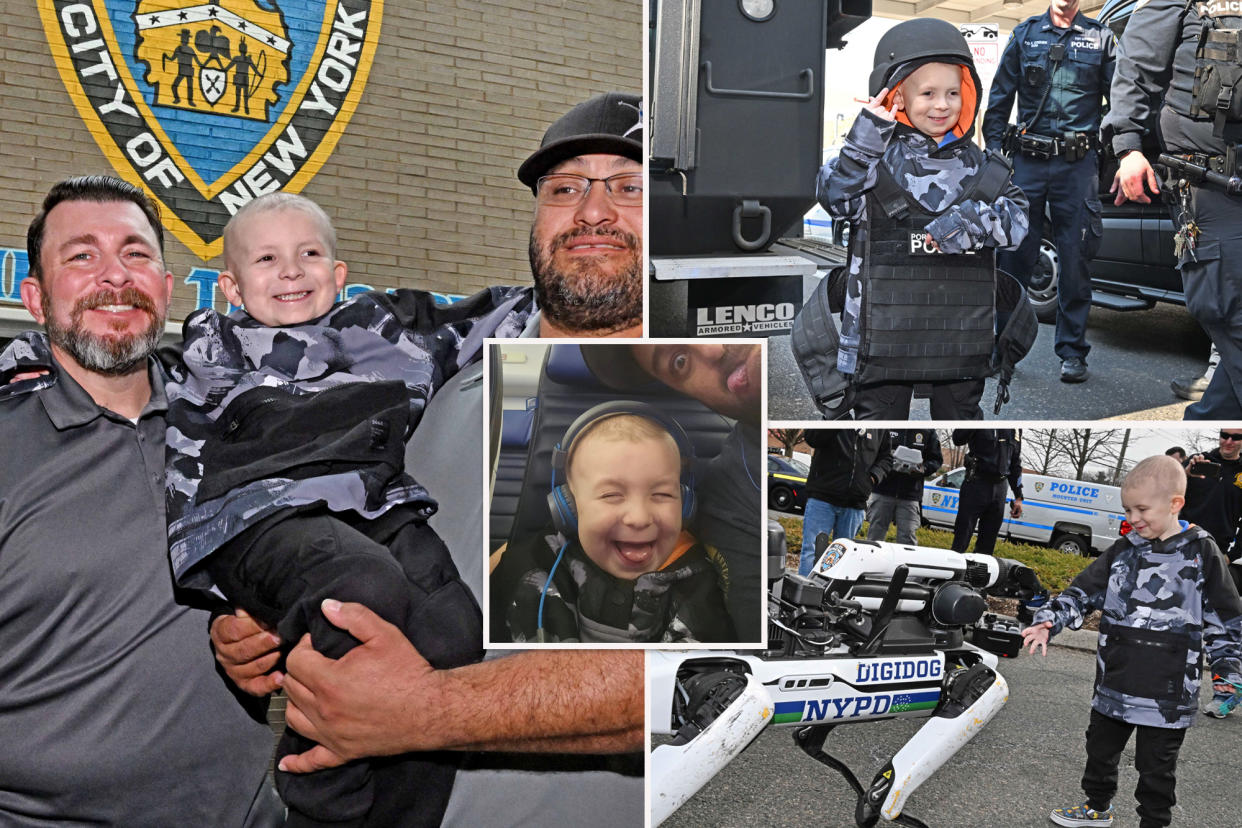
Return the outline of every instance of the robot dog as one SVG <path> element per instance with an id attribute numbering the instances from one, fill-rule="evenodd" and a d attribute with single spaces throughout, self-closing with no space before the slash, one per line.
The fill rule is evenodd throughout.
<path id="1" fill-rule="evenodd" d="M 811 756 L 842 774 L 859 795 L 855 816 L 858 826 L 874 826 L 880 819 L 923 828 L 924 823 L 902 812 L 910 795 L 990 721 L 1008 699 L 1008 684 L 996 670 L 999 655 L 1015 656 L 1022 646 L 1017 620 L 988 614 L 984 592 L 1033 600 L 1045 594 L 1032 570 L 1013 560 L 933 548 L 847 539 L 832 541 L 824 534 L 817 539 L 818 562 L 808 578 L 789 573 L 774 584 L 769 600 L 769 644 L 765 651 L 651 651 L 647 656 L 651 731 L 675 737 L 651 751 L 651 823 L 658 826 L 770 725 L 793 727 L 795 744 Z M 888 762 L 865 790 L 847 766 L 824 751 L 825 738 L 837 725 L 898 717 L 930 719 Z M 768 532 L 770 572 L 774 548 L 783 569 L 784 534 L 775 523 Z"/>

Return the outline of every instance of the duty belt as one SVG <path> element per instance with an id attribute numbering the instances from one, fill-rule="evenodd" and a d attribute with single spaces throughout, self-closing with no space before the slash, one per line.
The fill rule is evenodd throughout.
<path id="1" fill-rule="evenodd" d="M 1046 136 L 1028 132 L 1014 135 L 1018 151 L 1027 156 L 1047 159 L 1059 155 L 1077 155 L 1076 161 L 1084 156 L 1090 151 L 1100 149 L 1100 143 L 1097 135 L 1093 133 L 1067 133 L 1061 136 Z"/>

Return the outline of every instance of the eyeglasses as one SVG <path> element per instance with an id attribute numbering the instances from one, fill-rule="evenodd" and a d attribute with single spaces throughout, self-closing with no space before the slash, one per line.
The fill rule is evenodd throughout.
<path id="1" fill-rule="evenodd" d="M 562 207 L 577 206 L 586 199 L 594 183 L 601 182 L 612 202 L 620 206 L 643 206 L 644 183 L 642 173 L 622 173 L 601 179 L 572 174 L 554 174 L 541 177 L 537 181 L 536 188 L 537 204 Z"/>
<path id="2" fill-rule="evenodd" d="M 1221 441 L 1242 441 L 1242 433 L 1232 433 L 1223 431 L 1218 434 Z"/>

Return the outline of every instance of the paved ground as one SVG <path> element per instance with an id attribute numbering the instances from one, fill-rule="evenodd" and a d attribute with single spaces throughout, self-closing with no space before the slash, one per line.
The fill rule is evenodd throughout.
<path id="1" fill-rule="evenodd" d="M 1087 725 L 1094 664 L 1094 633 L 1057 636 L 1047 658 L 1025 656 L 1000 662 L 1000 670 L 1010 684 L 1009 702 L 985 729 L 912 795 L 906 811 L 934 828 L 1045 828 L 1050 808 L 1081 802 L 1079 783 L 1084 759 L 1083 734 Z M 854 827 L 855 796 L 844 780 L 800 751 L 792 742 L 792 728 L 771 727 L 664 825 L 669 826 L 798 826 L 811 824 L 841 828 Z M 1201 716 L 1187 736 L 1178 761 L 1178 804 L 1173 825 L 1185 828 L 1221 828 L 1240 824 L 1236 757 L 1242 738 L 1242 715 L 1221 721 Z M 923 723 L 909 719 L 842 726 L 828 738 L 826 750 L 847 763 L 865 784 Z M 1122 758 L 1115 828 L 1137 828 L 1132 793 L 1136 783 L 1132 743 Z"/>
<path id="2" fill-rule="evenodd" d="M 1019 364 L 1011 388 L 1012 401 L 1003 408 L 999 419 L 1019 420 L 1180 419 L 1187 403 L 1175 397 L 1168 386 L 1171 379 L 1197 376 L 1205 367 L 1210 342 L 1182 306 L 1163 304 L 1149 310 L 1124 313 L 1092 307 L 1087 335 L 1093 347 L 1088 359 L 1091 376 L 1087 382 L 1073 386 L 1059 382 L 1059 360 L 1053 351 L 1055 333 L 1052 325 L 1042 325 L 1031 353 Z M 789 336 L 769 337 L 769 420 L 819 420 L 789 348 Z M 910 416 L 917 421 L 931 419 L 927 400 L 916 400 Z M 990 380 L 983 399 L 984 415 L 991 419 L 996 383 Z M 815 277 L 806 279 L 807 290 L 814 286 Z"/>

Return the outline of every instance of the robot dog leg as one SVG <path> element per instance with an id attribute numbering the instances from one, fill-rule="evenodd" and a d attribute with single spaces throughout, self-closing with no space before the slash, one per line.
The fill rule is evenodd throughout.
<path id="1" fill-rule="evenodd" d="M 1007 702 L 1008 686 L 1003 677 L 981 662 L 956 673 L 946 681 L 946 699 L 931 718 L 899 751 L 875 777 L 869 790 L 860 798 L 855 819 L 860 826 L 874 826 L 880 816 L 896 822 L 908 796 L 912 793 L 985 726 Z"/>
<path id="2" fill-rule="evenodd" d="M 676 734 L 672 742 L 655 747 L 651 756 L 652 821 L 658 825 L 734 758 L 768 725 L 797 727 L 795 739 L 803 751 L 842 774 L 858 793 L 856 823 L 867 828 L 882 819 L 910 826 L 926 826 L 903 811 L 907 799 L 982 728 L 1008 700 L 1008 686 L 996 671 L 997 655 L 967 643 L 966 634 L 987 612 L 982 592 L 1034 580 L 1033 574 L 1016 562 L 935 549 L 841 539 L 826 546 L 810 577 L 787 574 L 770 593 L 768 649 L 748 652 L 692 651 L 647 653 L 647 677 L 650 687 L 649 725 L 652 733 Z M 828 734 L 840 724 L 877 721 L 898 716 L 929 719 L 865 788 L 848 768 L 822 750 Z M 976 640 L 1000 653 L 1013 649 L 1012 635 L 999 628 Z"/>
<path id="3" fill-rule="evenodd" d="M 754 676 L 726 671 L 698 674 L 685 683 L 686 703 L 694 711 L 692 717 L 680 728 L 672 741 L 651 752 L 651 823 L 658 826 L 709 781 L 726 765 L 746 748 L 771 720 L 774 706 L 770 694 Z"/>

